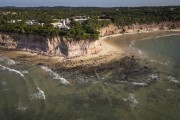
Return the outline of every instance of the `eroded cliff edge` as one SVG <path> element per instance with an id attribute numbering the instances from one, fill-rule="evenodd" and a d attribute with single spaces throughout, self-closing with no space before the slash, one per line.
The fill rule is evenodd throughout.
<path id="1" fill-rule="evenodd" d="M 117 26 L 113 24 L 109 24 L 109 25 L 100 29 L 99 28 L 100 36 L 105 36 L 115 34 L 124 33 L 128 33 L 143 32 L 157 31 L 164 30 L 169 30 L 176 29 L 180 30 L 180 21 L 175 21 L 177 22 L 162 22 L 158 23 L 142 24 L 138 24 L 138 23 L 130 25 L 122 26 Z"/>
<path id="2" fill-rule="evenodd" d="M 6 48 L 11 49 L 16 49 L 21 50 L 32 51 L 42 53 L 49 55 L 54 55 L 71 57 L 80 56 L 98 53 L 99 52 L 101 51 L 101 47 L 100 43 L 96 40 L 76 40 L 70 39 L 63 37 L 54 37 L 48 38 L 40 36 L 30 35 L 25 35 L 5 33 L 0 33 L 0 45 Z"/>
<path id="3" fill-rule="evenodd" d="M 0 46 L 2 46 L 9 49 L 15 49 L 19 50 L 32 51 L 42 53 L 49 55 L 55 55 L 69 57 L 88 55 L 99 53 L 102 49 L 102 47 L 98 40 L 76 40 L 71 38 L 59 37 L 53 37 L 49 38 L 40 36 L 32 35 L 26 35 L 11 33 L 0 33 Z M 169 30 L 176 29 L 180 30 L 180 22 L 162 22 L 158 24 L 153 23 L 151 24 L 135 24 L 127 26 L 121 27 L 117 27 L 116 25 L 112 24 L 99 30 L 100 36 L 105 36 L 114 34 L 125 33 L 136 33 L 144 31 L 150 31 Z"/>

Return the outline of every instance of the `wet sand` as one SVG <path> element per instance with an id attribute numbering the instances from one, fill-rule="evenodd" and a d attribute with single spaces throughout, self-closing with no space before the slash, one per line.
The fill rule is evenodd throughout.
<path id="1" fill-rule="evenodd" d="M 102 50 L 101 52 L 97 54 L 84 56 L 71 58 L 60 57 L 58 56 L 53 56 L 49 57 L 49 56 L 38 53 L 26 52 L 25 51 L 9 50 L 0 49 L 0 54 L 4 55 L 10 58 L 16 60 L 14 61 L 19 61 L 19 64 L 26 64 L 43 65 L 47 66 L 51 68 L 57 69 L 59 68 L 63 69 L 67 69 L 76 68 L 76 69 L 80 68 L 88 68 L 92 67 L 93 68 L 97 66 L 101 66 L 103 64 L 109 63 L 109 62 L 118 60 L 126 56 L 130 56 L 134 54 L 123 50 L 125 49 L 117 42 L 124 40 L 133 40 L 142 39 L 150 37 L 156 37 L 168 34 L 172 34 L 172 33 L 176 34 L 176 32 L 172 31 L 162 31 L 160 32 L 147 32 L 135 33 L 117 34 L 104 37 L 100 37 L 99 41 L 102 46 Z M 179 33 L 178 30 L 177 33 Z"/>

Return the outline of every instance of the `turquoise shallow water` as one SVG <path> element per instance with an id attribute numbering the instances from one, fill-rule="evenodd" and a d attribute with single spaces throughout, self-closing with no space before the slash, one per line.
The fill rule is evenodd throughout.
<path id="1" fill-rule="evenodd" d="M 135 82 L 116 81 L 116 77 L 120 78 L 117 72 L 120 68 L 113 70 L 97 71 L 92 75 L 83 74 L 82 76 L 75 75 L 71 73 L 54 71 L 47 68 L 42 69 L 42 66 L 31 65 L 13 64 L 13 61 L 8 58 L 4 58 L 1 54 L 0 65 L 0 120 L 68 120 L 141 120 L 179 120 L 180 116 L 180 68 L 179 64 L 180 60 L 180 35 L 172 35 L 174 36 L 152 37 L 148 39 L 140 40 L 138 36 L 135 41 L 130 40 L 124 41 L 120 41 L 116 38 L 115 43 L 118 45 L 122 45 L 127 48 L 128 51 L 133 51 L 141 57 L 150 63 L 152 67 L 157 69 L 150 73 L 143 75 L 138 75 L 133 78 Z M 150 79 L 155 79 L 155 82 L 146 86 L 142 86 Z M 62 78 L 70 82 L 70 84 L 62 85 Z M 74 80 L 83 84 L 83 86 L 75 84 Z"/>

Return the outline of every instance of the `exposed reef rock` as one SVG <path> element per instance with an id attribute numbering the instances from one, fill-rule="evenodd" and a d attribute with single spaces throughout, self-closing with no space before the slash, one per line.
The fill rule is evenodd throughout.
<path id="1" fill-rule="evenodd" d="M 20 50 L 33 51 L 47 54 L 48 55 L 54 55 L 71 57 L 80 56 L 97 53 L 101 51 L 101 47 L 100 43 L 96 40 L 92 41 L 88 40 L 78 40 L 78 41 L 70 39 L 67 39 L 63 37 L 59 37 L 47 38 L 39 36 L 31 35 L 23 35 L 15 34 L 1 33 L 0 36 L 0 45 L 6 48 L 11 49 L 16 49 Z"/>

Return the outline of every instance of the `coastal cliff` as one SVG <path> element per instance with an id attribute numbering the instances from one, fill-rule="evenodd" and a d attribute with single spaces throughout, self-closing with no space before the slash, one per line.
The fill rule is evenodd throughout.
<path id="1" fill-rule="evenodd" d="M 92 41 L 88 40 L 78 40 L 78 41 L 71 39 L 67 39 L 63 37 L 56 37 L 48 38 L 40 36 L 30 35 L 11 34 L 7 33 L 0 33 L 0 45 L 6 48 L 11 49 L 23 50 L 28 51 L 32 51 L 42 53 L 49 55 L 54 55 L 70 57 L 80 56 L 98 53 L 99 52 L 101 51 L 101 47 L 100 43 L 96 40 Z"/>
<path id="2" fill-rule="evenodd" d="M 125 33 L 130 33 L 137 32 L 148 31 L 146 32 L 151 31 L 167 30 L 178 29 L 180 29 L 180 21 L 176 22 L 163 22 L 156 24 L 158 23 L 144 24 L 138 24 L 138 23 L 126 26 L 117 26 L 113 24 L 109 24 L 109 25 L 100 29 L 99 28 L 100 36 L 105 36 L 114 34 Z"/>
<path id="3" fill-rule="evenodd" d="M 0 46 L 2 46 L 9 49 L 13 49 L 29 51 L 37 52 L 42 53 L 48 55 L 55 55 L 69 57 L 74 57 L 78 56 L 89 55 L 99 53 L 102 49 L 102 47 L 98 40 L 76 40 L 71 38 L 59 37 L 51 37 L 51 38 L 34 35 L 27 35 L 11 33 L 0 33 Z M 158 24 L 153 23 L 151 24 L 139 24 L 137 23 L 129 26 L 119 27 L 113 24 L 110 24 L 106 27 L 102 28 L 99 30 L 100 36 L 105 36 L 114 34 L 125 33 L 136 33 L 144 31 L 154 31 L 165 30 L 180 29 L 180 22 L 162 22 Z"/>

